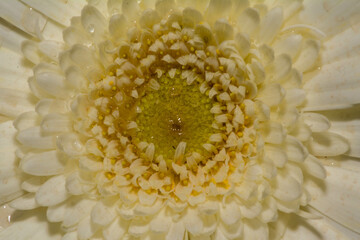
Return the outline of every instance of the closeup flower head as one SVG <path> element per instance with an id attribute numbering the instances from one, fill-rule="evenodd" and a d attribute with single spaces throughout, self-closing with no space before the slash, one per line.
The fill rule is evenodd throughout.
<path id="1" fill-rule="evenodd" d="M 360 2 L 356 0 L 252 0 L 50 0 L 0 0 L 0 203 L 5 204 L 0 213 L 0 239 L 51 239 L 71 240 L 102 239 L 111 240 L 126 239 L 141 240 L 324 239 L 360 239 L 360 161 L 360 66 Z"/>

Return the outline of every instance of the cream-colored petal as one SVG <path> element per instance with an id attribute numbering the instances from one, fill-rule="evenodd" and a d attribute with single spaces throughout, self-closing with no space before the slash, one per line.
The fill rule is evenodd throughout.
<path id="1" fill-rule="evenodd" d="M 313 138 L 309 141 L 308 148 L 311 153 L 316 156 L 335 156 L 340 155 L 346 153 L 349 149 L 349 144 L 347 140 L 343 137 L 337 134 L 329 132 L 326 132 L 322 133 L 313 133 Z"/>
<path id="2" fill-rule="evenodd" d="M 70 25 L 70 21 L 71 17 L 79 15 L 82 8 L 86 3 L 86 1 L 80 0 L 72 0 L 64 2 L 58 1 L 53 0 L 47 1 L 45 3 L 40 0 L 20 0 L 23 2 L 42 13 L 48 17 L 52 19 L 58 23 L 66 26 Z"/>
<path id="3" fill-rule="evenodd" d="M 266 14 L 262 20 L 258 39 L 259 39 L 260 42 L 265 43 L 269 43 L 273 40 L 280 28 L 283 22 L 283 13 L 282 8 L 278 7 L 272 9 Z"/>
<path id="4" fill-rule="evenodd" d="M 0 50 L 0 69 L 1 73 L 0 88 L 7 88 L 19 90 L 26 92 L 30 90 L 27 82 L 27 78 L 31 76 L 31 69 L 24 64 L 23 57 L 17 53 L 13 52 L 3 46 Z M 18 51 L 20 51 L 20 47 L 19 49 Z M 0 30 L 1 32 L 1 27 Z"/>
<path id="5" fill-rule="evenodd" d="M 360 228 L 359 226 L 360 222 L 359 207 L 358 203 L 360 197 L 359 188 L 356 187 L 356 184 L 359 180 L 359 175 L 357 172 L 345 170 L 337 167 L 326 167 L 327 174 L 327 178 L 324 183 L 325 187 L 323 190 L 316 190 L 312 184 L 308 189 L 313 197 L 310 205 L 325 215 L 331 218 L 335 221 L 345 226 L 358 233 Z M 336 205 L 336 209 L 332 207 Z"/>
<path id="6" fill-rule="evenodd" d="M 34 209 L 40 207 L 35 200 L 35 193 L 28 193 L 16 199 L 9 203 L 10 206 L 15 209 L 20 210 L 29 210 Z"/>
<path id="7" fill-rule="evenodd" d="M 0 114 L 13 118 L 17 117 L 21 113 L 30 111 L 34 109 L 34 98 L 30 95 L 28 93 L 17 90 L 12 89 L 0 88 Z"/>
<path id="8" fill-rule="evenodd" d="M 19 216 L 16 219 L 11 225 L 0 232 L 0 239 L 26 239 L 33 240 L 40 239 L 57 240 L 61 238 L 58 226 L 48 225 L 47 221 L 44 217 L 46 213 L 42 210 L 37 209 L 33 211 L 25 211 Z"/>
<path id="9" fill-rule="evenodd" d="M 42 134 L 40 127 L 36 126 L 38 127 L 34 127 L 28 128 L 19 132 L 17 136 L 17 140 L 22 144 L 26 146 L 38 149 L 54 149 L 55 147 L 54 137 L 55 136 Z"/>
<path id="10" fill-rule="evenodd" d="M 51 151 L 41 153 L 31 154 L 26 156 L 21 160 L 20 164 L 20 168 L 26 173 L 37 176 L 44 176 L 55 175 L 63 172 L 65 168 L 66 160 L 67 162 L 67 157 L 55 150 Z"/>
<path id="11" fill-rule="evenodd" d="M 52 206 L 62 202 L 66 200 L 69 196 L 66 190 L 65 185 L 66 180 L 64 176 L 63 175 L 59 175 L 51 178 L 43 184 L 40 188 L 36 193 L 36 197 L 35 198 L 38 204 L 42 206 Z"/>

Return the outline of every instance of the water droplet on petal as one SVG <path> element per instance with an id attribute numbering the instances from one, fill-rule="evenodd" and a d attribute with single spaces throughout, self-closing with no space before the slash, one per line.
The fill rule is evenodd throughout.
<path id="1" fill-rule="evenodd" d="M 95 32 L 95 28 L 93 24 L 89 24 L 86 30 L 91 34 L 93 34 Z"/>

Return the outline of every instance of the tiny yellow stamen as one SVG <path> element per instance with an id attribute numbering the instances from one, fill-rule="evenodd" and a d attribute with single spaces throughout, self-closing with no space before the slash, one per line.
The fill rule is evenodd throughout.
<path id="1" fill-rule="evenodd" d="M 116 174 L 112 172 L 106 172 L 105 174 L 106 178 L 110 179 L 109 180 L 115 177 Z"/>
<path id="2" fill-rule="evenodd" d="M 224 70 L 224 66 L 220 65 L 219 68 L 219 69 L 222 73 Z"/>
<path id="3" fill-rule="evenodd" d="M 109 76 L 114 76 L 114 73 L 113 72 L 109 72 Z"/>
<path id="4" fill-rule="evenodd" d="M 100 121 L 104 119 L 105 118 L 101 115 L 99 115 L 98 118 Z"/>
<path id="5" fill-rule="evenodd" d="M 229 168 L 230 171 L 233 172 L 236 170 L 236 167 L 232 165 L 230 165 Z"/>
<path id="6" fill-rule="evenodd" d="M 243 103 L 242 102 L 240 106 L 241 110 L 244 110 L 245 108 L 245 104 Z"/>
<path id="7" fill-rule="evenodd" d="M 149 172 L 145 172 L 143 175 L 144 178 L 147 179 L 150 177 L 150 173 Z"/>
<path id="8" fill-rule="evenodd" d="M 241 152 L 244 154 L 247 153 L 247 152 L 249 148 L 249 144 L 245 143 L 247 144 L 244 144 L 244 145 Z"/>
<path id="9" fill-rule="evenodd" d="M 132 178 L 131 174 L 126 174 L 125 177 L 128 181 L 129 180 Z"/>

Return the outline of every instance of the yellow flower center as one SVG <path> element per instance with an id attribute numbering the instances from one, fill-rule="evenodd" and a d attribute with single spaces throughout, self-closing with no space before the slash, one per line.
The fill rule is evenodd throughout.
<path id="1" fill-rule="evenodd" d="M 215 132 L 211 125 L 214 120 L 214 115 L 210 112 L 214 101 L 199 91 L 199 83 L 194 83 L 191 85 L 187 85 L 185 80 L 180 78 L 180 76 L 175 76 L 175 78 L 163 77 L 159 79 L 160 87 L 157 91 L 146 90 L 140 100 L 138 106 L 141 112 L 137 114 L 134 120 L 138 126 L 138 131 L 134 134 L 135 140 L 139 142 L 144 141 L 150 143 L 154 143 L 156 155 L 160 154 L 167 158 L 172 158 L 179 143 L 182 142 L 187 142 L 186 152 L 195 152 L 204 153 L 204 149 L 201 145 L 207 142 L 211 134 Z"/>

